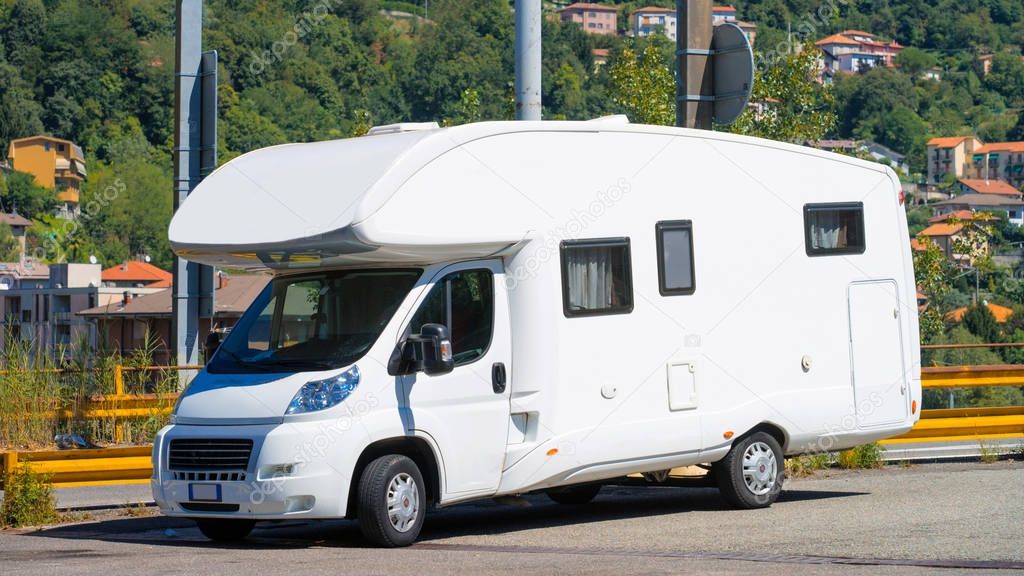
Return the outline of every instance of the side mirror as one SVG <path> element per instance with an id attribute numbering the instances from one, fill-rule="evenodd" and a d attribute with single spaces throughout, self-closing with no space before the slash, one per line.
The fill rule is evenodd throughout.
<path id="1" fill-rule="evenodd" d="M 393 375 L 402 375 L 422 371 L 428 375 L 435 375 L 444 374 L 452 371 L 454 367 L 453 352 L 450 336 L 447 327 L 441 324 L 425 324 L 418 335 L 410 335 L 397 347 L 388 364 L 388 374 Z"/>
<path id="2" fill-rule="evenodd" d="M 441 324 L 424 324 L 416 340 L 422 343 L 423 349 L 422 370 L 429 375 L 437 375 L 452 372 L 454 364 L 451 339 L 447 327 Z"/>
<path id="3" fill-rule="evenodd" d="M 222 343 L 222 334 L 218 332 L 211 332 L 206 335 L 204 346 L 206 363 L 209 363 L 216 351 Z"/>

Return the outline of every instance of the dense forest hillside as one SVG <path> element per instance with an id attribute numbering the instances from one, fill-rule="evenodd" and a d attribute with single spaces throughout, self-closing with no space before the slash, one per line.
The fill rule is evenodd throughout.
<path id="1" fill-rule="evenodd" d="M 206 0 L 205 46 L 220 51 L 220 160 L 225 161 L 248 150 L 280 142 L 319 140 L 357 134 L 371 124 L 431 120 L 453 123 L 512 117 L 513 17 L 508 0 L 433 0 L 430 4 L 368 0 Z M 173 0 L 0 0 L 0 145 L 5 150 L 9 139 L 42 132 L 73 140 L 86 149 L 90 174 L 84 193 L 82 226 L 71 228 L 48 217 L 48 196 L 19 177 L 0 179 L 0 202 L 37 219 L 30 242 L 57 241 L 72 259 L 95 254 L 106 264 L 137 254 L 150 254 L 158 264 L 169 264 L 165 227 L 171 211 L 170 178 L 173 118 L 174 8 Z M 910 156 L 913 168 L 923 167 L 924 143 L 931 135 L 973 133 L 988 141 L 1024 137 L 1019 111 L 1024 104 L 1024 65 L 1018 52 L 1024 40 L 1024 4 L 1013 0 L 737 0 L 738 18 L 758 24 L 757 49 L 765 55 L 848 28 L 865 29 L 908 46 L 895 67 L 839 78 L 834 87 L 839 118 L 834 136 L 874 139 Z M 578 119 L 616 112 L 607 66 L 595 66 L 592 49 L 610 48 L 612 64 L 628 37 L 586 35 L 575 25 L 544 22 L 544 117 Z M 620 28 L 628 27 L 628 16 L 641 2 L 621 3 Z M 983 76 L 977 56 L 994 52 L 992 71 Z M 942 80 L 924 79 L 924 70 L 940 69 Z M 669 66 L 671 47 L 663 39 L 653 41 L 663 48 Z"/>

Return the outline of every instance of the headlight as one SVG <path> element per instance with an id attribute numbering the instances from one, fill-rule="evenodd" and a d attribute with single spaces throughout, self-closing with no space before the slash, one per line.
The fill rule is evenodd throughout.
<path id="1" fill-rule="evenodd" d="M 355 389 L 359 383 L 360 375 L 358 368 L 354 366 L 348 370 L 337 376 L 327 379 L 308 382 L 302 386 L 292 399 L 285 414 L 297 414 L 323 410 L 339 404 L 347 398 Z"/>

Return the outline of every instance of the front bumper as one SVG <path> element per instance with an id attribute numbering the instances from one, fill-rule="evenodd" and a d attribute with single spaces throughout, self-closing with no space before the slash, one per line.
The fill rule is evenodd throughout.
<path id="1" fill-rule="evenodd" d="M 290 518 L 326 519 L 344 517 L 347 511 L 348 496 L 355 459 L 353 453 L 358 434 L 354 429 L 333 434 L 328 422 L 300 422 L 275 425 L 219 426 L 172 425 L 161 430 L 154 442 L 154 476 L 152 480 L 153 496 L 163 514 L 170 516 L 270 520 Z M 249 439 L 254 441 L 246 470 L 170 469 L 168 453 L 171 440 L 180 439 Z M 219 499 L 198 500 L 198 493 L 204 488 L 197 487 L 190 491 L 190 485 L 215 484 Z M 291 473 L 281 471 L 291 466 Z"/>

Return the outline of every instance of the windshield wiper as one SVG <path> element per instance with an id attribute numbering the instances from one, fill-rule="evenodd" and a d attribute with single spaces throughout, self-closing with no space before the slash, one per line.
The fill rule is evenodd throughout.
<path id="1" fill-rule="evenodd" d="M 267 372 L 273 372 L 275 371 L 272 366 L 267 363 L 263 362 L 248 360 L 242 358 L 237 354 L 225 348 L 220 348 L 217 352 L 223 352 L 229 356 L 232 360 L 241 366 L 255 368 Z"/>

